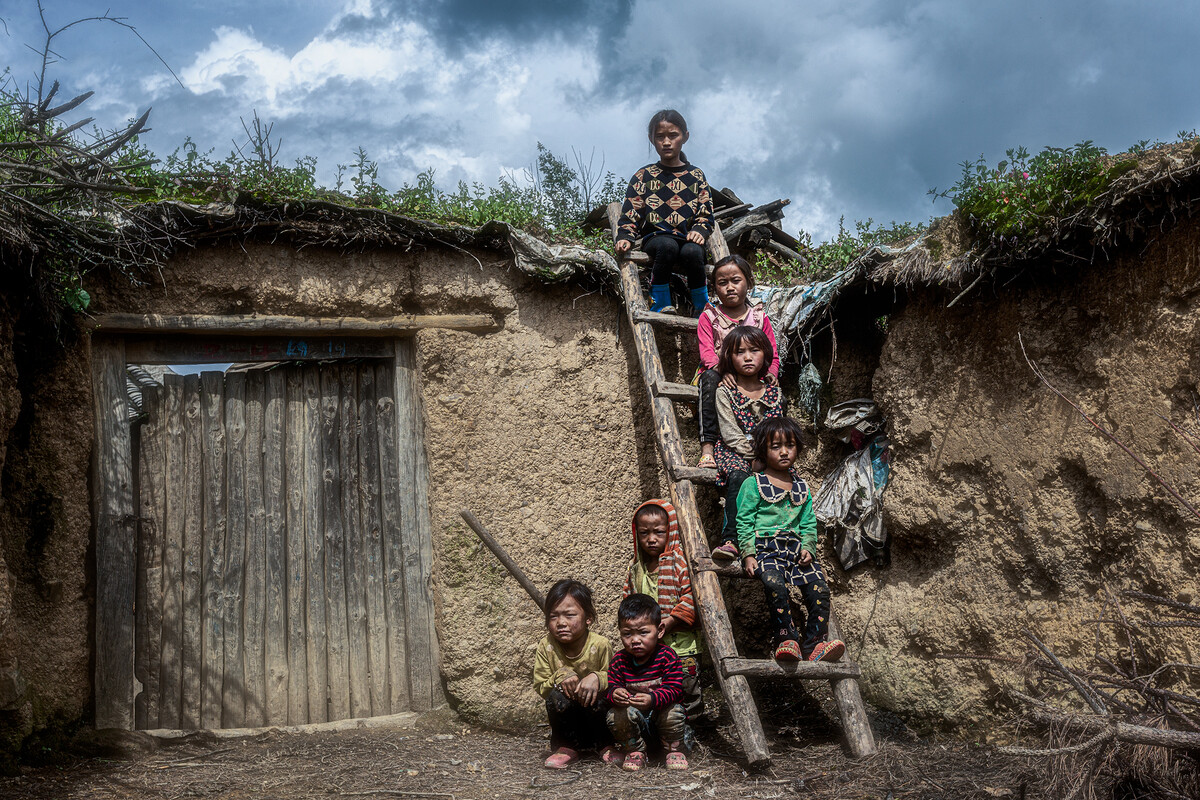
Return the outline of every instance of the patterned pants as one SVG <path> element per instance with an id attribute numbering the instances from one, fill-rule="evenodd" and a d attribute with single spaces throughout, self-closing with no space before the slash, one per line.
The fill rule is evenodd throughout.
<path id="1" fill-rule="evenodd" d="M 799 537 L 784 530 L 771 537 L 759 539 L 756 543 L 759 576 L 764 585 L 766 599 L 775 628 L 775 644 L 789 639 L 800 642 L 801 652 L 806 658 L 818 644 L 827 638 L 830 594 L 823 571 L 816 559 L 807 565 L 800 565 L 801 543 Z M 789 585 L 799 588 L 807 619 L 802 620 L 805 633 L 801 635 L 793 617 L 788 590 Z"/>
<path id="2" fill-rule="evenodd" d="M 690 721 L 696 719 L 703 711 L 703 701 L 699 677 L 700 664 L 698 656 L 680 656 L 684 674 L 682 685 L 683 695 L 681 702 L 686 714 L 686 718 Z"/>
<path id="3" fill-rule="evenodd" d="M 607 718 L 608 726 L 618 746 L 625 753 L 647 750 L 647 740 L 656 740 L 664 745 L 682 742 L 684 749 L 690 750 L 693 738 L 692 732 L 687 723 L 684 707 L 677 703 L 666 707 L 645 712 L 631 706 L 621 707 L 614 706 L 608 711 Z"/>

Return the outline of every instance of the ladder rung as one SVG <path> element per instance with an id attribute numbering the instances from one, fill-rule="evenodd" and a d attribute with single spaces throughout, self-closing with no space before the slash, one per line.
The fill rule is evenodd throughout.
<path id="1" fill-rule="evenodd" d="M 771 659 L 726 658 L 722 662 L 722 670 L 725 677 L 740 675 L 764 677 L 789 677 L 804 680 L 813 680 L 839 678 L 861 678 L 861 668 L 853 662 L 812 662 L 802 661 L 781 663 Z"/>
<path id="2" fill-rule="evenodd" d="M 648 311 L 635 311 L 634 316 L 638 322 L 645 322 L 669 329 L 689 333 L 695 333 L 698 325 L 698 320 L 694 318 Z"/>
<path id="3" fill-rule="evenodd" d="M 709 484 L 715 484 L 718 477 L 718 473 L 716 469 L 710 468 L 703 468 L 688 466 L 676 466 L 671 469 L 673 479 L 677 481 L 682 480 L 688 480 L 694 483 Z"/>
<path id="4" fill-rule="evenodd" d="M 654 395 L 657 397 L 663 397 L 675 401 L 683 401 L 698 402 L 699 391 L 697 387 L 686 384 L 667 382 L 661 382 L 654 385 Z"/>
<path id="5" fill-rule="evenodd" d="M 648 254 L 642 251 L 636 250 L 632 250 L 619 257 L 621 261 L 629 261 L 642 266 L 650 265 L 652 262 Z"/>

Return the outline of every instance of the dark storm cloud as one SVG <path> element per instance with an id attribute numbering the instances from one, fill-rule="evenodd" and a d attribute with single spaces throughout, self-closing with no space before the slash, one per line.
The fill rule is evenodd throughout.
<path id="1" fill-rule="evenodd" d="M 133 39 L 89 28 L 64 44 L 67 60 L 56 66 L 65 91 L 101 88 L 87 110 L 113 126 L 153 105 L 151 147 L 167 153 L 188 135 L 223 154 L 254 108 L 276 122 L 288 155 L 317 154 L 326 177 L 361 144 L 380 162 L 381 180 L 394 187 L 434 164 L 441 180 L 493 180 L 502 170 L 528 163 L 539 139 L 559 152 L 596 147 L 609 168 L 626 175 L 651 157 L 643 130 L 648 115 L 661 106 L 677 107 L 687 115 L 694 135 L 686 150 L 713 180 L 756 202 L 791 196 L 786 225 L 835 234 L 838 219 L 921 220 L 950 208 L 930 205 L 926 189 L 954 182 L 960 161 L 984 154 L 994 164 L 1008 146 L 1066 146 L 1089 138 L 1115 152 L 1142 139 L 1165 139 L 1200 126 L 1199 13 L 1192 4 L 1152 0 L 1134 5 L 1107 0 L 1083 3 L 850 0 L 840 3 L 763 0 L 735 5 L 726 0 L 553 2 L 461 0 L 348 0 L 339 8 L 272 0 L 251 6 L 232 0 L 176 8 L 146 0 L 117 1 L 112 13 L 127 15 L 189 82 L 187 91 L 163 79 L 163 69 Z M 24 79 L 36 66 L 23 47 L 31 17 L 4 9 L 12 35 L 0 35 L 0 52 Z M 104 11 L 87 0 L 61 0 L 52 8 L 66 15 Z"/>
<path id="2" fill-rule="evenodd" d="M 1200 66 L 1193 42 L 1200 31 L 1196 11 L 1177 3 L 1009 3 L 1000 5 L 934 0 L 920 3 L 756 4 L 755 13 L 723 14 L 716 5 L 697 3 L 676 28 L 677 36 L 657 41 L 656 54 L 642 62 L 606 62 L 605 90 L 629 103 L 674 102 L 695 107 L 697 98 L 719 86 L 726 97 L 771 95 L 769 108 L 739 119 L 737 110 L 726 118 L 691 118 L 693 158 L 703 155 L 731 185 L 755 186 L 787 197 L 818 190 L 829 221 L 842 211 L 850 218 L 921 219 L 948 206 L 930 207 L 924 191 L 956 180 L 959 161 L 984 153 L 993 164 L 1008 146 L 1067 146 L 1088 138 L 1115 151 L 1144 138 L 1166 138 L 1200 123 L 1200 84 L 1183 78 Z M 731 151 L 727 137 L 716 151 L 705 142 L 714 126 L 765 128 L 759 143 L 770 158 L 749 158 Z M 637 47 L 637 32 L 671 21 L 640 4 L 631 29 L 617 49 L 628 54 Z M 655 81 L 639 80 L 645 64 L 655 61 L 673 68 L 653 71 Z"/>
<path id="3" fill-rule="evenodd" d="M 533 38 L 560 36 L 584 44 L 596 37 L 602 42 L 609 41 L 626 27 L 633 5 L 632 0 L 513 0 L 509 2 L 496 2 L 492 0 L 418 0 L 414 3 L 403 0 L 385 0 L 382 5 L 400 15 L 420 22 L 428 26 L 451 52 L 458 53 L 483 39 L 501 38 L 526 40 Z"/>

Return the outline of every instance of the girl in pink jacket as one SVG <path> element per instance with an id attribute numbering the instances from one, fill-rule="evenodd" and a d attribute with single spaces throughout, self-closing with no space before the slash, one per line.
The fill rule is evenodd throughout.
<path id="1" fill-rule="evenodd" d="M 722 374 L 717 369 L 723 340 L 728 332 L 739 325 L 748 325 L 762 329 L 771 344 L 773 355 L 764 381 L 777 386 L 780 365 L 776 337 L 761 300 L 748 298 L 748 294 L 754 283 L 751 265 L 742 256 L 730 255 L 721 260 L 714 268 L 712 280 L 717 302 L 710 301 L 703 310 L 698 321 L 698 331 L 700 362 L 699 391 L 699 416 L 702 453 L 698 466 L 715 468 L 714 447 L 720 437 L 715 402 L 717 386 L 723 383 L 732 390 L 737 387 L 734 374 Z"/>

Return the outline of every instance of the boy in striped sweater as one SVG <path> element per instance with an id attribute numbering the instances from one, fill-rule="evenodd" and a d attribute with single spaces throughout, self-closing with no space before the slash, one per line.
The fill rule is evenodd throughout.
<path id="1" fill-rule="evenodd" d="M 686 753 L 691 737 L 684 709 L 681 704 L 683 672 L 679 658 L 671 648 L 662 642 L 663 624 L 658 601 L 647 595 L 635 592 L 623 600 L 618 611 L 618 625 L 623 649 L 613 656 L 609 666 L 607 699 L 611 706 L 607 716 L 607 723 L 624 755 L 623 768 L 635 772 L 646 764 L 647 738 L 654 736 L 666 746 L 666 769 L 684 770 L 688 768 Z"/>

